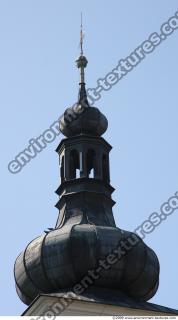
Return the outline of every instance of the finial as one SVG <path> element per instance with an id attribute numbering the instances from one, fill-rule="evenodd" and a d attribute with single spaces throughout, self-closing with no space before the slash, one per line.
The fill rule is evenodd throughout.
<path id="1" fill-rule="evenodd" d="M 82 11 L 81 13 L 81 19 L 80 34 L 80 44 L 81 54 L 83 57 L 83 40 L 84 36 L 83 29 L 83 21 L 82 17 L 83 19 L 82 15 Z"/>
<path id="2" fill-rule="evenodd" d="M 87 102 L 87 97 L 85 87 L 85 77 L 84 68 L 86 68 L 88 62 L 86 58 L 83 54 L 83 40 L 84 36 L 83 29 L 83 20 L 82 11 L 81 13 L 81 17 L 80 34 L 80 55 L 78 59 L 76 60 L 76 64 L 77 66 L 80 70 L 80 83 L 79 99 L 80 103 L 84 98 Z"/>
<path id="3" fill-rule="evenodd" d="M 85 83 L 84 74 L 84 69 L 87 65 L 88 62 L 86 58 L 83 54 L 83 40 L 84 36 L 83 29 L 83 22 L 82 11 L 81 13 L 81 17 L 80 34 L 80 55 L 78 59 L 76 61 L 77 66 L 80 70 L 80 84 Z"/>

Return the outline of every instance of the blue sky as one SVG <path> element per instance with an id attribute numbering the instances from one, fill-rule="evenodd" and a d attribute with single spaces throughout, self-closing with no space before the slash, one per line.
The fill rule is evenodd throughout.
<path id="1" fill-rule="evenodd" d="M 28 146 L 29 139 L 40 135 L 61 115 L 65 108 L 73 104 L 77 99 L 79 74 L 74 62 L 80 52 L 78 47 L 79 39 L 80 13 L 83 10 L 85 35 L 84 51 L 89 62 L 86 72 L 87 87 L 95 87 L 98 78 L 103 77 L 117 65 L 119 59 L 126 57 L 154 32 L 159 32 L 160 26 L 178 11 L 177 1 L 129 0 L 92 1 L 22 0 L 0 0 L 0 82 L 1 92 L 0 96 L 1 114 L 1 174 L 2 190 L 1 194 L 0 275 L 1 300 L 0 315 L 19 315 L 27 308 L 19 299 L 15 291 L 13 275 L 13 265 L 16 257 L 32 239 L 41 234 L 46 227 L 54 226 L 58 213 L 54 206 L 58 199 L 54 192 L 60 183 L 58 159 L 55 149 L 63 136 L 61 135 L 33 160 L 19 173 L 14 175 L 8 171 L 7 165 L 21 151 Z M 116 188 L 113 199 L 117 202 L 113 210 L 116 222 L 119 227 L 132 231 L 146 219 L 154 211 L 159 211 L 160 205 L 178 190 L 177 175 L 178 152 L 177 145 L 178 130 L 177 85 L 178 29 L 150 54 L 130 73 L 110 90 L 103 93 L 101 98 L 96 104 L 108 118 L 109 128 L 104 137 L 113 147 L 110 157 L 111 173 L 111 184 Z M 146 237 L 145 242 L 153 248 L 159 257 L 161 269 L 159 289 L 152 302 L 178 309 L 177 300 L 177 274 L 178 264 L 177 247 L 178 235 L 177 230 L 178 210 Z"/>

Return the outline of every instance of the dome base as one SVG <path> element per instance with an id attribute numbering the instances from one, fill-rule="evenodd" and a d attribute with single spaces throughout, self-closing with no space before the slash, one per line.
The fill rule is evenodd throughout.
<path id="1" fill-rule="evenodd" d="M 127 315 L 134 315 L 161 316 L 178 315 L 178 310 L 176 310 L 166 307 L 146 302 L 140 302 L 132 299 L 125 295 L 119 291 L 104 288 L 94 287 L 90 287 L 82 293 L 74 296 L 74 292 L 70 290 L 60 291 L 58 293 L 44 294 L 39 295 L 25 312 L 21 315 L 26 316 L 42 316 L 46 315 L 57 316 L 61 315 L 62 316 L 96 316 L 100 315 L 106 316 L 110 316 L 118 314 Z"/>

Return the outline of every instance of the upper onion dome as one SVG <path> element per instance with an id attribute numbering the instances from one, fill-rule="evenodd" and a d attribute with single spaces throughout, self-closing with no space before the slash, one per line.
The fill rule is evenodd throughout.
<path id="1" fill-rule="evenodd" d="M 89 106 L 83 110 L 81 114 L 79 113 L 82 108 L 83 108 L 82 104 L 78 103 L 75 107 L 66 109 L 66 110 L 60 120 L 60 131 L 67 137 L 75 136 L 81 134 L 87 134 L 97 136 L 101 136 L 106 131 L 108 126 L 108 122 L 105 116 L 101 113 L 99 109 L 95 107 L 89 107 Z M 70 121 L 70 116 L 71 118 L 73 113 L 74 115 L 75 110 L 79 110 L 78 114 L 74 120 Z"/>
<path id="2" fill-rule="evenodd" d="M 78 102 L 72 107 L 66 109 L 64 113 L 60 119 L 60 130 L 66 137 L 70 137 L 75 136 L 81 134 L 87 134 L 96 136 L 100 136 L 106 131 L 108 126 L 108 122 L 105 116 L 101 113 L 99 109 L 95 107 L 91 107 L 87 99 L 87 95 L 85 87 L 85 77 L 84 70 L 86 67 L 88 62 L 82 51 L 80 57 L 76 60 L 76 64 L 80 71 L 80 84 L 79 82 L 80 87 L 79 91 Z"/>

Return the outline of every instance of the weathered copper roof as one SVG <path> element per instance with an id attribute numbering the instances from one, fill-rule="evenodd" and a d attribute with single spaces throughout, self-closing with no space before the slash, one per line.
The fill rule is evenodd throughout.
<path id="1" fill-rule="evenodd" d="M 99 287 L 118 290 L 118 296 L 122 290 L 125 295 L 141 301 L 149 300 L 157 290 L 159 282 L 159 263 L 156 254 L 135 234 L 116 227 L 112 211 L 114 203 L 111 196 L 114 189 L 110 186 L 109 163 L 109 154 L 111 147 L 101 136 L 107 128 L 107 119 L 98 109 L 88 106 L 80 116 L 69 123 L 65 120 L 65 113 L 60 122 L 61 131 L 69 138 L 62 140 L 57 149 L 60 160 L 61 183 L 57 191 L 59 198 L 57 206 L 59 213 L 55 228 L 50 228 L 46 233 L 31 241 L 16 260 L 14 269 L 17 292 L 23 302 L 29 304 L 40 294 L 50 294 L 74 286 L 91 270 L 96 270 L 98 277 L 94 284 Z M 110 264 L 108 268 L 101 267 L 101 261 L 106 260 L 110 254 L 115 254 L 117 258 L 115 263 Z M 87 101 L 84 83 L 80 83 L 79 105 L 83 103 L 83 99 Z M 131 248 L 126 249 L 129 243 Z M 90 176 L 93 169 L 93 177 Z M 79 170 L 79 176 L 76 175 Z"/>

